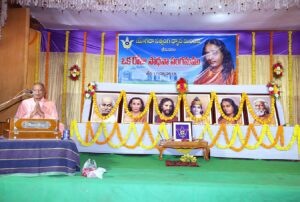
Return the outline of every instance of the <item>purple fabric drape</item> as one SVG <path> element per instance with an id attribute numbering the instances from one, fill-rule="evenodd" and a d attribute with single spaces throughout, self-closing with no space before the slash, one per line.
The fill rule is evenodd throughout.
<path id="1" fill-rule="evenodd" d="M 197 33 L 202 34 L 239 34 L 239 55 L 252 55 L 252 31 L 239 31 L 217 32 L 172 32 L 154 31 L 152 32 L 125 32 L 130 33 L 165 34 L 171 34 L 176 33 L 193 34 Z M 44 52 L 46 51 L 47 41 L 47 32 L 51 32 L 50 52 L 65 52 L 65 31 L 57 30 L 41 30 L 42 36 L 41 47 L 41 51 Z M 276 30 L 273 35 L 273 54 L 286 55 L 288 54 L 288 31 L 277 32 Z M 256 32 L 256 55 L 269 55 L 270 51 L 270 32 Z M 72 53 L 79 52 L 83 52 L 84 36 L 85 31 L 81 30 L 70 31 L 69 40 L 69 52 Z M 101 31 L 87 31 L 87 53 L 100 54 L 101 48 Z M 105 40 L 104 55 L 115 55 L 116 51 L 116 36 L 117 32 L 109 32 L 105 31 Z M 292 55 L 300 55 L 300 31 L 294 31 L 292 37 Z"/>

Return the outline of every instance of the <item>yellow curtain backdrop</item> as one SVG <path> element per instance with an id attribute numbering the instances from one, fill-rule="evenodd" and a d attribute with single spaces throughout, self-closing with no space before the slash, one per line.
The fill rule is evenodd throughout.
<path id="1" fill-rule="evenodd" d="M 292 63 L 293 67 L 292 71 L 293 89 L 293 120 L 289 121 L 289 116 L 288 103 L 289 99 L 288 68 L 288 55 L 272 55 L 274 63 L 280 61 L 284 68 L 283 76 L 279 83 L 281 87 L 282 93 L 281 97 L 279 101 L 282 104 L 286 123 L 291 123 L 295 124 L 300 123 L 300 106 L 299 108 L 300 100 L 300 91 L 297 85 L 300 78 L 300 55 L 292 55 Z M 51 52 L 49 60 L 49 75 L 48 98 L 55 101 L 61 118 L 61 114 L 63 78 L 64 53 Z M 82 88 L 81 85 L 81 77 L 76 82 L 68 78 L 67 81 L 67 92 L 66 119 L 65 123 L 68 128 L 72 119 L 80 120 L 80 104 Z M 262 56 L 257 54 L 255 57 L 256 64 L 255 79 L 257 85 L 265 85 L 269 82 L 270 68 L 270 56 L 268 55 Z M 251 71 L 252 63 L 252 55 L 239 55 L 239 68 L 238 77 L 239 85 L 251 85 L 252 79 Z M 100 70 L 99 68 L 100 54 L 86 54 L 86 84 L 92 81 L 99 81 Z M 104 56 L 104 63 L 103 67 L 104 73 L 103 78 L 103 82 L 107 82 L 114 83 L 114 70 L 115 56 Z M 75 64 L 82 68 L 83 53 L 69 53 L 68 60 L 68 68 Z M 39 73 L 42 83 L 45 76 L 45 65 L 46 53 L 40 53 L 40 66 Z M 99 87 L 101 88 L 101 83 Z"/>
<path id="2" fill-rule="evenodd" d="M 60 120 L 62 119 L 61 115 L 62 105 L 63 80 L 64 66 L 64 53 L 54 52 L 50 54 L 49 63 L 49 84 L 47 92 L 48 99 L 55 101 L 59 115 Z M 74 119 L 76 120 L 80 120 L 81 93 L 82 91 L 81 86 L 82 78 L 80 76 L 78 81 L 74 81 L 68 78 L 67 79 L 66 102 L 66 120 L 64 124 L 69 128 L 70 121 Z M 100 72 L 99 67 L 99 55 L 87 54 L 86 57 L 86 83 L 93 81 L 98 81 Z M 113 69 L 115 57 L 113 56 L 104 56 L 104 82 L 113 82 L 114 69 Z M 82 71 L 83 53 L 68 53 L 68 68 L 76 64 L 81 68 L 80 71 Z M 41 80 L 41 82 L 44 82 L 45 66 L 46 53 L 40 53 L 40 68 L 39 72 Z"/>
<path id="3" fill-rule="evenodd" d="M 292 123 L 296 124 L 300 122 L 300 110 L 299 112 L 300 97 L 299 99 L 300 91 L 298 87 L 297 89 L 298 82 L 300 78 L 300 69 L 299 71 L 300 63 L 300 56 L 293 56 L 292 59 L 293 71 L 292 75 L 293 85 L 293 119 L 291 122 L 289 119 L 289 112 L 288 108 L 289 96 L 288 69 L 288 55 L 273 55 L 273 59 L 274 63 L 280 61 L 284 68 L 284 72 L 282 78 L 277 81 L 281 87 L 282 94 L 279 101 L 283 107 L 284 114 L 285 120 L 287 124 Z M 260 56 L 256 56 L 256 85 L 265 85 L 269 82 L 270 68 L 269 70 L 270 62 L 270 56 L 264 56 L 258 55 Z M 251 85 L 251 74 L 252 56 L 249 55 L 245 56 L 239 56 L 239 85 Z"/>

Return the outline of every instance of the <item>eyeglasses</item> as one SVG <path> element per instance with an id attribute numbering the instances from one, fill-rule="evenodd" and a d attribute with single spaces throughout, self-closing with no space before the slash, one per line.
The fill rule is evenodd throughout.
<path id="1" fill-rule="evenodd" d="M 112 107 L 112 104 L 101 104 L 102 107 Z"/>

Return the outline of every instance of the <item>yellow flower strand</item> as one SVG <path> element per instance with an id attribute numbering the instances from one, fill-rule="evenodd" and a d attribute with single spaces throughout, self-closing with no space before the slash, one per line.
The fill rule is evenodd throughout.
<path id="1" fill-rule="evenodd" d="M 260 145 L 266 149 L 270 149 L 274 147 L 278 142 L 279 138 L 280 140 L 284 139 L 283 132 L 283 126 L 279 126 L 277 130 L 277 131 L 276 135 L 275 140 L 272 135 L 269 127 L 268 126 L 266 130 L 267 136 L 271 144 L 269 146 L 263 143 Z M 258 142 L 259 138 L 256 133 L 253 133 L 255 137 L 255 138 Z M 283 142 L 282 144 L 284 144 Z"/>
<path id="2" fill-rule="evenodd" d="M 265 139 L 266 131 L 266 127 L 270 127 L 267 125 L 263 125 L 261 132 L 261 134 L 258 141 L 253 145 L 246 144 L 245 147 L 246 148 L 252 150 L 256 149 L 262 144 L 264 137 Z M 254 126 L 253 129 L 255 130 Z"/>
<path id="3" fill-rule="evenodd" d="M 142 133 L 142 134 L 146 132 L 148 132 L 149 137 L 152 143 L 152 145 L 147 146 L 143 144 L 142 140 L 139 145 L 140 145 L 141 148 L 148 150 L 153 149 L 155 146 L 157 149 L 158 141 L 160 140 L 160 136 L 158 134 L 154 140 L 153 135 L 153 133 L 152 135 L 151 129 L 148 123 L 145 123 L 144 126 Z"/>
<path id="4" fill-rule="evenodd" d="M 39 77 L 40 63 L 39 65 L 40 61 L 40 49 L 41 33 L 39 32 L 37 32 L 37 37 L 35 49 L 36 56 L 35 60 L 36 58 L 35 63 L 35 75 L 34 79 L 35 77 L 34 81 L 37 82 L 39 81 Z"/>
<path id="5" fill-rule="evenodd" d="M 199 117 L 196 117 L 191 113 L 190 108 L 187 103 L 186 96 L 185 94 L 182 96 L 185 109 L 188 115 L 193 121 L 197 122 L 204 121 L 208 120 L 208 117 L 211 111 L 211 109 L 213 105 L 213 99 L 210 99 L 210 101 L 205 112 L 202 116 L 198 118 Z"/>
<path id="6" fill-rule="evenodd" d="M 177 114 L 180 107 L 180 102 L 182 98 L 182 96 L 180 93 L 178 96 L 178 100 L 175 108 L 173 114 L 169 117 L 164 116 L 160 111 L 159 108 L 157 101 L 156 95 L 153 91 L 151 94 L 152 94 L 152 98 L 154 103 L 154 105 L 156 112 L 159 116 L 161 120 L 168 121 L 173 119 Z"/>
<path id="7" fill-rule="evenodd" d="M 298 137 L 298 152 L 300 155 L 300 128 L 298 124 L 294 128 L 293 134 L 289 143 L 285 146 L 281 146 L 277 144 L 280 137 L 283 137 L 283 127 L 278 127 L 277 133 L 275 139 L 272 135 L 270 129 L 268 125 L 263 125 L 260 136 L 258 138 L 257 136 L 255 128 L 253 124 L 249 125 L 246 137 L 244 138 L 239 125 L 235 125 L 233 129 L 233 133 L 230 142 L 228 136 L 226 126 L 225 124 L 221 124 L 216 136 L 213 135 L 210 125 L 206 124 L 201 133 L 199 138 L 203 139 L 205 134 L 207 133 L 212 141 L 209 147 L 211 148 L 215 146 L 221 149 L 226 149 L 230 148 L 234 151 L 238 152 L 245 148 L 253 150 L 261 146 L 267 149 L 270 149 L 274 147 L 279 150 L 282 151 L 290 150 Z M 115 123 L 114 128 L 110 135 L 107 134 L 106 127 L 106 123 L 102 122 L 99 127 L 97 132 L 95 136 L 92 135 L 92 139 L 89 143 L 82 140 L 78 130 L 77 122 L 74 119 L 71 123 L 71 138 L 75 134 L 78 140 L 82 145 L 86 146 L 90 146 L 97 142 L 97 140 L 103 131 L 106 141 L 112 148 L 119 148 L 123 146 L 130 149 L 133 149 L 139 145 L 145 149 L 152 149 L 157 146 L 157 144 L 160 138 L 160 134 L 156 136 L 155 140 L 154 140 L 149 124 L 145 123 L 142 133 L 139 137 L 136 130 L 135 123 L 131 123 L 124 139 L 122 137 L 118 123 Z M 161 123 L 158 129 L 159 133 L 164 135 L 165 139 L 169 139 L 169 136 L 166 127 L 165 123 Z M 152 144 L 148 146 L 146 146 L 141 142 L 147 130 Z M 117 145 L 112 143 L 110 140 L 115 132 L 116 130 L 120 142 L 121 143 Z M 130 146 L 126 144 L 132 132 L 137 140 L 135 144 Z M 223 131 L 225 139 L 227 145 L 223 146 L 218 143 L 216 143 Z M 248 142 L 251 132 L 252 131 L 257 141 L 254 145 L 249 145 Z M 91 124 L 90 122 L 87 122 L 86 129 L 86 133 L 90 133 L 93 134 Z M 238 148 L 232 147 L 236 141 L 237 137 L 238 136 L 242 145 Z M 263 143 L 266 134 L 271 144 L 268 146 Z M 183 150 L 177 149 L 177 151 L 185 152 L 191 150 Z M 281 144 L 284 145 L 284 142 Z M 101 142 L 102 144 L 105 142 Z"/>
<path id="8" fill-rule="evenodd" d="M 95 143 L 99 136 L 100 136 L 101 132 L 97 133 L 97 134 L 90 142 L 86 142 L 82 140 L 81 136 L 78 130 L 78 126 L 76 121 L 74 119 L 71 123 L 70 130 L 70 136 L 73 137 L 75 132 L 75 134 L 79 142 L 84 146 L 91 146 Z M 101 129 L 102 129 L 102 127 L 98 127 Z"/>
<path id="9" fill-rule="evenodd" d="M 126 113 L 129 117 L 135 120 L 142 118 L 149 110 L 150 104 L 152 100 L 152 93 L 149 94 L 149 97 L 145 106 L 145 108 L 139 115 L 135 116 L 129 111 L 127 101 L 126 92 L 124 92 L 123 97 L 123 106 Z"/>
<path id="10" fill-rule="evenodd" d="M 141 142 L 145 134 L 145 129 L 144 131 L 145 126 L 143 129 L 142 133 L 138 138 L 137 131 L 137 130 L 134 122 L 132 122 L 129 124 L 133 127 L 132 128 L 133 133 L 137 139 L 136 143 L 132 145 L 123 144 L 125 145 L 123 146 L 129 149 L 133 149 L 137 147 Z M 123 137 L 119 136 L 117 137 L 121 138 Z"/>
<path id="11" fill-rule="evenodd" d="M 269 117 L 265 120 L 260 119 L 256 114 L 254 111 L 254 110 L 251 104 L 250 103 L 248 96 L 245 93 L 245 96 L 246 104 L 251 115 L 256 121 L 264 125 L 267 124 L 271 123 L 272 120 L 275 112 L 275 98 L 273 97 L 271 97 L 271 111 Z"/>
<path id="12" fill-rule="evenodd" d="M 297 138 L 298 140 L 298 154 L 300 154 L 300 134 L 299 125 L 297 125 L 294 127 L 293 136 L 291 138 L 290 142 L 285 146 L 280 146 L 277 144 L 276 143 L 275 148 L 279 150 L 284 151 L 290 150 Z M 271 138 L 273 138 L 272 136 Z"/>
<path id="13" fill-rule="evenodd" d="M 289 124 L 293 124 L 293 78 L 293 73 L 292 56 L 292 31 L 289 31 L 288 34 L 288 79 L 289 99 L 288 103 L 289 117 Z"/>
<path id="14" fill-rule="evenodd" d="M 172 120 L 177 114 L 180 107 L 180 102 L 182 98 L 183 100 L 184 106 L 188 114 L 192 120 L 197 122 L 205 120 L 208 120 L 208 117 L 211 111 L 212 106 L 214 100 L 218 110 L 221 115 L 225 120 L 230 121 L 236 121 L 240 118 L 243 111 L 244 102 L 246 102 L 246 106 L 248 107 L 249 111 L 253 118 L 253 119 L 262 124 L 268 124 L 271 122 L 275 112 L 275 98 L 271 97 L 271 112 L 269 117 L 265 120 L 260 119 L 255 113 L 252 106 L 246 93 L 242 93 L 241 99 L 237 115 L 234 117 L 230 117 L 226 115 L 223 111 L 220 103 L 219 103 L 217 94 L 214 92 L 211 93 L 211 98 L 206 111 L 205 112 L 202 117 L 198 118 L 193 115 L 190 110 L 187 103 L 186 95 L 178 95 L 178 101 L 175 108 L 174 113 L 169 117 L 164 116 L 159 110 L 156 96 L 154 92 L 150 93 L 144 110 L 140 115 L 135 116 L 129 111 L 127 102 L 126 91 L 121 91 L 114 107 L 108 115 L 104 116 L 101 115 L 97 104 L 97 98 L 95 94 L 93 96 L 93 106 L 98 117 L 103 120 L 107 119 L 114 114 L 118 107 L 123 97 L 124 102 L 123 103 L 126 114 L 135 120 L 140 118 L 144 116 L 149 110 L 151 101 L 153 100 L 155 109 L 160 118 L 165 121 Z"/>
<path id="15" fill-rule="evenodd" d="M 66 31 L 65 48 L 64 63 L 64 67 L 63 84 L 62 101 L 62 123 L 65 123 L 66 115 L 66 104 L 67 90 L 67 86 L 68 68 L 68 58 L 69 40 L 69 31 Z"/>
<path id="16" fill-rule="evenodd" d="M 223 146 L 218 143 L 216 143 L 216 146 L 221 149 L 227 149 L 233 146 L 236 140 L 237 134 L 237 129 L 238 128 L 234 127 L 233 132 L 233 134 L 229 143 L 230 144 L 228 144 L 224 146 Z M 226 139 L 228 140 L 228 136 L 227 131 L 225 126 L 225 130 L 223 130 L 225 138 Z"/>
<path id="17" fill-rule="evenodd" d="M 128 140 L 131 134 L 131 131 L 135 129 L 133 126 L 135 125 L 130 124 L 129 126 L 129 130 L 128 128 L 127 133 L 124 139 L 123 140 L 120 133 L 120 129 L 117 130 L 117 134 L 120 141 L 120 144 L 117 145 L 113 143 L 110 141 L 108 141 L 109 146 L 113 148 L 119 148 L 126 144 L 126 143 Z M 104 134 L 106 138 L 108 138 L 107 134 Z"/>
<path id="18" fill-rule="evenodd" d="M 112 130 L 110 134 L 108 135 L 106 135 L 107 133 L 106 123 L 102 121 L 100 126 L 103 127 L 103 132 L 105 135 L 103 136 L 108 137 L 103 141 L 102 142 L 97 140 L 96 143 L 97 144 L 102 145 L 108 143 L 108 141 L 110 141 L 114 134 L 117 129 L 118 131 L 118 124 L 119 123 L 115 122 Z M 92 138 L 94 138 L 95 135 L 94 134 L 92 129 L 91 124 L 89 124 Z M 101 134 L 100 130 L 100 127 L 98 127 L 98 129 L 96 135 L 97 136 L 100 131 Z M 88 123 L 87 126 L 88 128 Z"/>
<path id="19" fill-rule="evenodd" d="M 245 99 L 246 94 L 244 93 L 242 93 L 242 96 L 239 107 L 238 112 L 235 117 L 230 117 L 226 115 L 225 114 L 222 109 L 221 105 L 218 100 L 217 94 L 214 91 L 212 94 L 213 99 L 214 99 L 218 110 L 221 115 L 225 120 L 229 121 L 233 122 L 231 121 L 236 121 L 240 118 L 243 111 L 243 107 Z"/>
<path id="20" fill-rule="evenodd" d="M 104 77 L 104 49 L 105 45 L 104 47 L 105 39 L 105 32 L 102 32 L 101 39 L 101 46 L 100 61 L 99 65 L 100 67 L 99 66 L 100 71 L 99 80 L 100 82 L 104 82 L 103 75 Z"/>
<path id="21" fill-rule="evenodd" d="M 251 77 L 252 75 L 251 80 L 252 84 L 255 85 L 256 83 L 256 57 L 255 53 L 256 43 L 256 33 L 254 32 L 252 32 L 252 59 L 251 57 L 252 61 L 252 73 Z"/>
<path id="22" fill-rule="evenodd" d="M 250 137 L 250 135 L 252 128 L 250 127 L 248 127 L 246 135 L 245 140 L 244 142 L 240 141 L 241 142 L 241 146 L 239 148 L 231 147 L 229 148 L 236 152 L 238 152 L 242 151 L 245 147 L 245 146 L 248 142 Z M 235 131 L 236 129 L 237 135 L 241 141 L 241 138 L 243 138 L 243 134 L 239 125 L 235 125 L 235 129 L 234 127 Z"/>
<path id="23" fill-rule="evenodd" d="M 99 109 L 97 103 L 97 98 L 95 93 L 93 96 L 93 106 L 95 110 L 96 111 L 94 111 L 99 118 L 103 120 L 105 120 L 109 118 L 115 113 L 118 108 L 121 101 L 124 93 L 126 92 L 122 91 L 121 91 L 119 95 L 118 99 L 115 104 L 113 108 L 108 115 L 104 116 L 99 112 Z"/>
<path id="24" fill-rule="evenodd" d="M 163 122 L 159 125 L 158 133 L 159 131 L 159 134 L 163 134 L 163 136 L 164 136 L 166 140 L 170 139 L 169 135 L 167 131 L 166 124 L 167 123 Z"/>

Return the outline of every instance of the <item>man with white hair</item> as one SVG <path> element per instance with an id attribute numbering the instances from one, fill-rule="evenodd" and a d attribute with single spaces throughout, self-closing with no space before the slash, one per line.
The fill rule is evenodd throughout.
<path id="1" fill-rule="evenodd" d="M 258 117 L 261 120 L 265 122 L 267 121 L 270 115 L 270 108 L 268 102 L 263 99 L 259 98 L 255 100 L 254 101 L 254 109 L 255 113 Z M 275 122 L 274 116 L 273 116 L 268 124 L 271 125 L 276 125 L 276 120 Z M 255 119 L 253 123 L 256 125 L 262 125 L 256 120 Z"/>
<path id="2" fill-rule="evenodd" d="M 113 97 L 106 96 L 104 97 L 102 97 L 101 100 L 100 105 L 98 105 L 100 112 L 102 116 L 106 116 L 110 113 L 113 108 L 115 104 L 113 99 L 111 98 Z M 108 119 L 102 120 L 94 111 L 93 118 L 93 122 L 98 122 L 113 123 L 117 121 L 116 117 L 113 113 Z"/>

